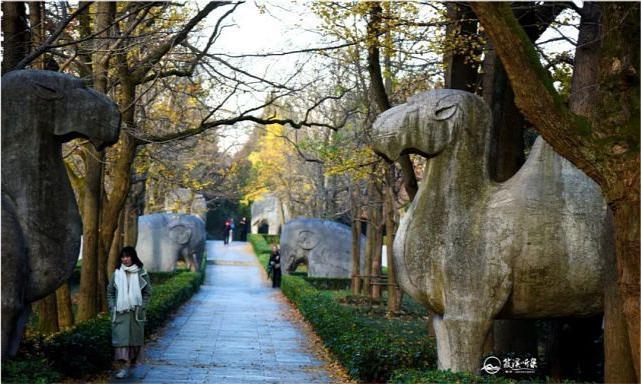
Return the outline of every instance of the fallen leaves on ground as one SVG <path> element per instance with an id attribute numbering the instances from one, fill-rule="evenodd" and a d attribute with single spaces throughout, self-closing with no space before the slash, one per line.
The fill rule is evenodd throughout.
<path id="1" fill-rule="evenodd" d="M 286 303 L 287 310 L 283 312 L 283 316 L 295 324 L 302 328 L 307 337 L 309 349 L 316 357 L 325 364 L 315 367 L 309 367 L 309 371 L 319 371 L 326 370 L 335 384 L 357 384 L 358 382 L 352 379 L 342 365 L 333 357 L 331 353 L 324 345 L 322 340 L 313 330 L 311 325 L 307 323 L 302 315 L 295 306 L 286 297 L 279 295 L 280 299 Z"/>

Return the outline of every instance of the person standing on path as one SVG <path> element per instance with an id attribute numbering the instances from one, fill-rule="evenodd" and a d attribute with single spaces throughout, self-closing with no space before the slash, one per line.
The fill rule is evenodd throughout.
<path id="1" fill-rule="evenodd" d="M 233 242 L 233 233 L 235 229 L 235 225 L 234 220 L 232 217 L 230 220 L 229 243 Z"/>
<path id="2" fill-rule="evenodd" d="M 224 245 L 226 245 L 228 244 L 231 228 L 231 223 L 229 219 L 228 218 L 225 222 L 224 226 Z"/>
<path id="3" fill-rule="evenodd" d="M 114 348 L 114 358 L 118 370 L 115 377 L 120 379 L 128 377 L 129 369 L 141 360 L 144 341 L 144 324 L 146 320 L 146 311 L 151 295 L 152 290 L 148 273 L 143 268 L 143 263 L 138 257 L 135 247 L 123 247 L 120 253 L 120 257 L 107 289 L 107 298 L 112 321 L 112 344 Z"/>
<path id="4" fill-rule="evenodd" d="M 272 288 L 279 288 L 281 281 L 281 266 L 280 253 L 277 245 L 273 243 L 272 248 L 272 252 L 269 261 L 269 267 L 271 271 L 272 279 Z"/>
<path id="5" fill-rule="evenodd" d="M 248 224 L 247 221 L 246 217 L 242 217 L 239 224 L 240 238 L 241 241 L 247 241 Z"/>

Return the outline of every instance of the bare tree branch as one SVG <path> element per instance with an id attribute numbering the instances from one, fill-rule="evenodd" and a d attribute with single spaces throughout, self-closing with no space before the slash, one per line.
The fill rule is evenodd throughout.
<path id="1" fill-rule="evenodd" d="M 142 65 L 136 68 L 130 75 L 132 82 L 137 84 L 144 80 L 148 72 L 161 60 L 163 56 L 173 48 L 184 41 L 189 33 L 199 22 L 205 18 L 215 9 L 222 6 L 233 4 L 229 2 L 215 2 L 210 2 L 187 23 L 180 32 L 168 41 L 161 45 L 147 56 L 141 60 Z"/>
<path id="2" fill-rule="evenodd" d="M 91 2 L 87 2 L 83 4 L 67 18 L 59 23 L 55 30 L 48 39 L 30 54 L 18 63 L 14 69 L 15 70 L 24 69 L 27 65 L 33 61 L 45 52 L 50 49 L 51 44 L 60 36 L 68 24 L 93 3 Z"/>

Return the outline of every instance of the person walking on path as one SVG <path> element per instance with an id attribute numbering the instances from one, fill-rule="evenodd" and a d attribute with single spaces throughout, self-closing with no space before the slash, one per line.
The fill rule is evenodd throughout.
<path id="1" fill-rule="evenodd" d="M 227 245 L 229 241 L 230 234 L 231 228 L 231 222 L 228 218 L 225 222 L 224 226 L 224 245 Z"/>
<path id="2" fill-rule="evenodd" d="M 269 261 L 269 268 L 271 272 L 272 278 L 272 288 L 276 288 L 280 287 L 281 279 L 281 266 L 280 253 L 277 245 L 273 243 L 272 248 L 272 252 Z"/>
<path id="3" fill-rule="evenodd" d="M 233 242 L 233 234 L 235 229 L 235 225 L 234 220 L 232 217 L 230 220 L 229 243 Z"/>
<path id="4" fill-rule="evenodd" d="M 127 246 L 122 249 L 116 268 L 110 280 L 107 290 L 107 298 L 112 321 L 112 344 L 114 348 L 114 358 L 118 370 L 115 376 L 120 379 L 128 377 L 130 367 L 134 366 L 141 361 L 144 341 L 144 324 L 146 320 L 146 311 L 151 295 L 152 290 L 148 273 L 144 270 L 143 265 L 137 254 L 135 248 Z"/>

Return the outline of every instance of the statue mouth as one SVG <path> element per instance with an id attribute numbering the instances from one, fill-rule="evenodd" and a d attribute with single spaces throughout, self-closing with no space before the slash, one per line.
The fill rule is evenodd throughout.
<path id="1" fill-rule="evenodd" d="M 109 137 L 92 137 L 88 138 L 91 143 L 95 146 L 98 151 L 100 151 L 111 145 L 115 144 L 119 138 L 119 134 L 121 126 L 121 120 L 119 115 L 118 117 L 118 121 L 104 124 L 101 124 L 99 131 L 102 132 L 114 132 L 114 134 Z"/>

